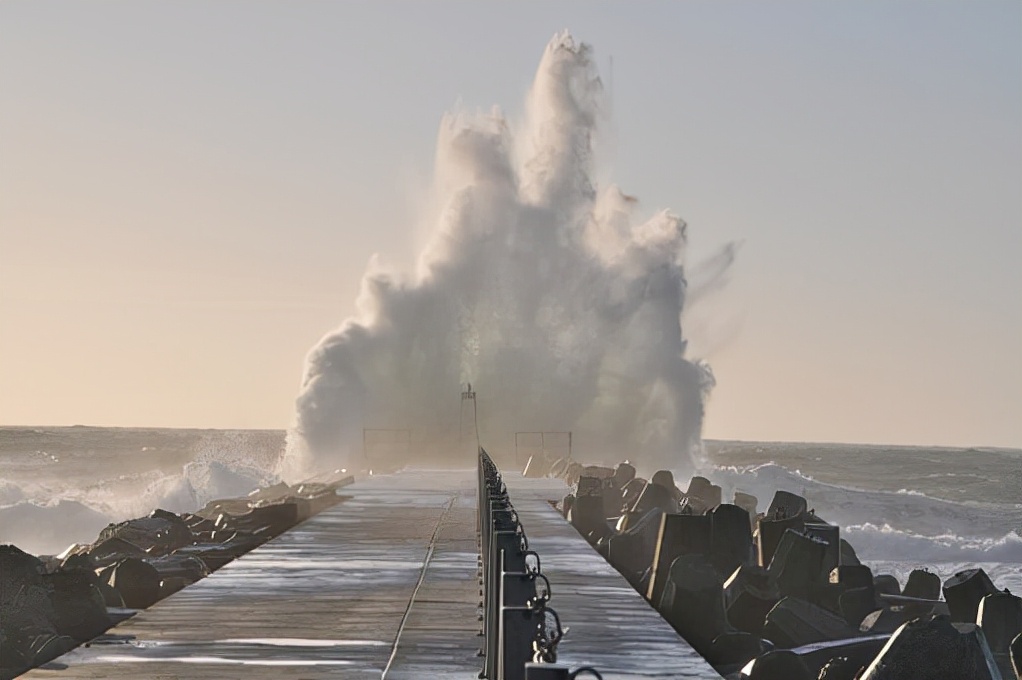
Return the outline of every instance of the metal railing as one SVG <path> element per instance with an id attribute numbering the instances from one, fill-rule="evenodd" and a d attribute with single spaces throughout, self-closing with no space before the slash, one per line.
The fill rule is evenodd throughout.
<path id="1" fill-rule="evenodd" d="M 528 540 L 517 513 L 511 503 L 499 471 L 488 454 L 480 447 L 478 458 L 478 528 L 480 548 L 479 576 L 481 587 L 482 630 L 483 644 L 480 654 L 485 660 L 479 677 L 489 680 L 526 680 L 526 664 L 553 664 L 556 660 L 556 647 L 563 634 L 559 618 L 554 610 L 547 605 L 551 595 L 550 581 L 543 575 L 539 555 L 529 548 Z"/>
<path id="2" fill-rule="evenodd" d="M 520 470 L 524 463 L 522 459 L 522 451 L 527 452 L 531 450 L 544 456 L 548 456 L 552 451 L 556 457 L 565 457 L 572 460 L 572 443 L 573 433 L 569 431 L 538 431 L 534 432 L 515 432 L 515 464 Z M 534 443 L 538 439 L 539 445 L 523 443 L 522 438 L 531 438 Z M 533 454 L 528 453 L 526 461 Z"/>

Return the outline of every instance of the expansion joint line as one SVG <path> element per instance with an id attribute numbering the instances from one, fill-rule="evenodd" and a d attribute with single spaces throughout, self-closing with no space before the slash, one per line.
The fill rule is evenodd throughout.
<path id="1" fill-rule="evenodd" d="M 442 527 L 446 519 L 457 500 L 457 495 L 453 495 L 448 502 L 437 521 L 435 528 L 430 540 L 417 583 L 414 588 L 403 615 L 394 640 L 391 653 L 381 676 L 381 680 L 386 680 L 396 657 L 402 635 L 404 631 L 416 598 L 425 578 L 431 560 L 434 554 L 438 538 Z"/>

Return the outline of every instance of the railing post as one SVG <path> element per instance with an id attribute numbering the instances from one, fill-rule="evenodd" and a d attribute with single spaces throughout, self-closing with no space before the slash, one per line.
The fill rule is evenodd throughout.
<path id="1" fill-rule="evenodd" d="M 550 596 L 550 583 L 542 574 L 538 555 L 529 549 L 525 533 L 508 495 L 499 471 L 485 451 L 480 446 L 478 458 L 478 517 L 477 526 L 480 554 L 480 583 L 482 588 L 483 668 L 478 677 L 490 680 L 527 680 L 527 667 L 536 667 L 530 660 L 543 661 L 546 666 L 556 660 L 556 647 L 561 635 L 560 623 L 554 611 L 545 605 Z M 547 635 L 547 614 L 552 615 L 556 626 L 553 636 Z M 546 584 L 543 592 L 536 591 L 539 580 Z M 535 567 L 529 563 L 530 556 L 535 558 Z"/>

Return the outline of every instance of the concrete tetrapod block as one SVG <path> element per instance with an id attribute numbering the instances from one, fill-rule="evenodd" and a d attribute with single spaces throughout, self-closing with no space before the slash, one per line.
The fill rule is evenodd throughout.
<path id="1" fill-rule="evenodd" d="M 174 554 L 145 560 L 157 569 L 162 579 L 177 577 L 186 579 L 190 582 L 195 582 L 209 575 L 209 570 L 205 563 L 195 555 L 179 554 Z"/>
<path id="2" fill-rule="evenodd" d="M 646 483 L 630 510 L 633 513 L 643 516 L 653 510 L 670 513 L 677 512 L 678 504 L 669 488 L 651 481 Z"/>
<path id="3" fill-rule="evenodd" d="M 192 532 L 182 519 L 166 511 L 156 510 L 153 516 L 132 519 L 116 524 L 111 524 L 101 531 L 97 542 L 118 538 L 134 545 L 151 554 L 165 554 L 177 548 L 190 544 L 193 540 Z"/>
<path id="4" fill-rule="evenodd" d="M 602 498 L 603 500 L 603 510 L 605 517 L 609 519 L 619 517 L 624 510 L 621 490 L 611 484 L 603 490 Z"/>
<path id="5" fill-rule="evenodd" d="M 16 639 L 13 633 L 7 634 L 0 629 L 0 678 L 13 678 L 27 670 L 31 664 L 31 657 L 27 643 L 23 643 L 21 639 Z"/>
<path id="6" fill-rule="evenodd" d="M 642 592 L 639 586 L 644 575 L 652 566 L 662 515 L 657 509 L 648 513 L 633 526 L 626 531 L 608 536 L 606 560 L 625 577 L 633 587 Z"/>
<path id="7" fill-rule="evenodd" d="M 860 635 L 859 630 L 848 625 L 845 620 L 822 608 L 805 601 L 790 597 L 784 597 L 767 615 L 762 636 L 783 647 L 797 647 L 823 641 L 854 638 Z"/>
<path id="8" fill-rule="evenodd" d="M 220 539 L 215 535 L 211 538 L 210 542 L 204 542 L 182 548 L 175 551 L 174 555 L 188 555 L 196 557 L 204 563 L 209 571 L 214 572 L 259 544 L 253 536 L 237 533 L 222 542 L 215 542 Z M 214 532 L 219 535 L 222 532 Z"/>
<path id="9" fill-rule="evenodd" d="M 0 545 L 0 614 L 3 624 L 0 629 L 8 633 L 54 632 L 52 621 L 54 617 L 52 598 L 48 587 L 42 579 L 43 566 L 41 560 L 11 545 Z"/>
<path id="10" fill-rule="evenodd" d="M 626 508 L 629 510 L 632 508 L 645 487 L 647 482 L 645 479 L 636 477 L 629 481 L 623 486 L 621 491 L 622 501 L 622 509 Z"/>
<path id="11" fill-rule="evenodd" d="M 28 653 L 31 657 L 31 665 L 40 666 L 66 653 L 77 646 L 77 642 L 69 636 L 61 635 L 42 634 L 34 637 L 29 644 Z"/>
<path id="12" fill-rule="evenodd" d="M 805 533 L 812 538 L 825 542 L 827 546 L 823 556 L 822 579 L 826 581 L 832 569 L 840 565 L 840 530 L 837 525 L 814 522 L 807 522 L 805 526 Z"/>
<path id="13" fill-rule="evenodd" d="M 787 491 L 777 490 L 766 513 L 767 517 L 776 519 L 803 516 L 808 513 L 808 502 L 804 497 Z"/>
<path id="14" fill-rule="evenodd" d="M 857 672 L 869 665 L 889 640 L 890 635 L 872 635 L 858 638 L 821 642 L 803 646 L 791 650 L 801 658 L 813 677 L 824 677 L 823 670 L 830 665 L 826 678 L 845 680 L 852 680 Z"/>
<path id="15" fill-rule="evenodd" d="M 878 595 L 882 594 L 891 595 L 901 595 L 901 587 L 899 581 L 895 576 L 888 574 L 878 574 L 873 579 L 873 588 Z"/>
<path id="16" fill-rule="evenodd" d="M 622 509 L 621 504 L 621 491 L 614 486 L 612 476 L 613 470 L 596 466 L 589 466 L 585 468 L 586 474 L 580 478 L 575 486 L 575 497 L 594 496 L 600 497 L 602 507 L 601 512 L 603 519 L 619 515 Z"/>
<path id="17" fill-rule="evenodd" d="M 746 510 L 749 514 L 753 524 L 757 514 L 758 499 L 754 495 L 738 491 L 735 491 L 733 497 L 733 503 Z"/>
<path id="18" fill-rule="evenodd" d="M 788 650 L 773 650 L 755 659 L 743 668 L 739 676 L 740 680 L 815 680 L 803 661 L 798 655 Z"/>
<path id="19" fill-rule="evenodd" d="M 711 521 L 710 557 L 715 567 L 724 575 L 730 575 L 739 566 L 752 562 L 754 552 L 750 520 L 747 510 L 732 504 L 719 504 L 708 513 Z"/>
<path id="20" fill-rule="evenodd" d="M 773 649 L 773 645 L 756 635 L 741 631 L 724 632 L 714 639 L 705 658 L 715 669 L 723 675 L 740 669 L 753 659 Z"/>
<path id="21" fill-rule="evenodd" d="M 853 588 L 841 593 L 839 600 L 839 606 L 841 615 L 849 625 L 859 629 L 866 618 L 870 616 L 880 605 L 872 588 Z"/>
<path id="22" fill-rule="evenodd" d="M 924 678 L 928 680 L 998 680 L 1001 676 L 981 629 L 973 623 L 953 623 L 946 617 L 935 617 L 928 619 L 915 619 L 903 625 L 891 638 L 862 676 L 861 680 L 904 680 L 908 678 Z"/>
<path id="23" fill-rule="evenodd" d="M 910 574 L 902 593 L 904 596 L 932 600 L 936 600 L 940 599 L 941 593 L 941 580 L 939 576 L 925 569 L 914 569 Z"/>
<path id="24" fill-rule="evenodd" d="M 857 556 L 853 546 L 849 542 L 842 538 L 840 541 L 840 565 L 858 565 L 862 563 Z"/>
<path id="25" fill-rule="evenodd" d="M 604 487 L 604 483 L 602 479 L 598 477 L 584 474 L 578 478 L 573 487 L 573 491 L 576 497 L 580 497 L 594 495 L 602 495 L 602 490 Z"/>
<path id="26" fill-rule="evenodd" d="M 864 565 L 840 565 L 832 569 L 825 584 L 817 584 L 812 591 L 814 596 L 813 602 L 837 614 L 841 614 L 840 598 L 846 591 L 858 588 L 868 588 L 872 591 L 874 587 L 874 581 L 872 571 Z"/>
<path id="27" fill-rule="evenodd" d="M 909 619 L 901 608 L 897 609 L 883 608 L 870 613 L 861 622 L 859 627 L 861 632 L 868 634 L 892 634 L 903 624 Z"/>
<path id="28" fill-rule="evenodd" d="M 120 593 L 126 606 L 130 608 L 141 609 L 147 608 L 160 599 L 160 575 L 156 568 L 144 561 L 136 558 L 126 558 L 110 568 L 107 583 Z"/>
<path id="29" fill-rule="evenodd" d="M 161 580 L 160 589 L 160 600 L 195 582 L 183 577 L 166 577 Z"/>
<path id="30" fill-rule="evenodd" d="M 565 519 L 569 518 L 571 510 L 573 506 L 575 497 L 574 494 L 568 494 L 560 501 L 560 512 Z"/>
<path id="31" fill-rule="evenodd" d="M 126 608 L 123 598 L 119 592 L 105 581 L 100 581 L 97 587 L 103 597 L 106 608 Z"/>
<path id="32" fill-rule="evenodd" d="M 615 488 L 619 489 L 623 489 L 626 484 L 634 479 L 636 475 L 636 470 L 634 466 L 627 462 L 620 462 L 615 468 L 612 478 Z"/>
<path id="33" fill-rule="evenodd" d="M 146 557 L 147 553 L 141 548 L 121 538 L 114 537 L 106 540 L 99 540 L 88 548 L 88 556 L 96 568 L 107 567 L 126 557 L 131 556 L 141 558 Z"/>
<path id="34" fill-rule="evenodd" d="M 982 629 L 991 650 L 1004 676 L 1010 678 L 1014 671 L 1011 666 L 1010 649 L 1012 641 L 1022 633 L 1022 599 L 1007 592 L 1003 592 L 985 596 L 979 605 L 976 622 Z"/>
<path id="35" fill-rule="evenodd" d="M 782 596 L 791 596 L 806 600 L 810 599 L 811 584 L 820 580 L 823 572 L 824 558 L 828 547 L 826 543 L 792 530 L 786 530 L 781 538 L 769 565 L 768 572 Z"/>
<path id="36" fill-rule="evenodd" d="M 252 508 L 249 512 L 241 514 L 228 514 L 226 518 L 226 527 L 234 531 L 254 532 L 260 529 L 268 529 L 270 536 L 276 536 L 297 524 L 302 518 L 298 502 L 293 497 L 283 501 Z"/>
<path id="37" fill-rule="evenodd" d="M 767 570 L 757 565 L 742 565 L 730 576 L 723 586 L 726 611 L 729 624 L 739 630 L 757 635 L 761 634 L 766 617 L 780 599 L 776 586 L 771 583 Z"/>
<path id="38" fill-rule="evenodd" d="M 602 480 L 607 480 L 612 478 L 615 472 L 613 468 L 597 465 L 587 465 L 584 469 L 584 474 L 587 476 L 596 478 Z"/>
<path id="39" fill-rule="evenodd" d="M 671 566 L 667 583 L 658 609 L 661 614 L 696 651 L 705 656 L 709 653 L 713 641 L 718 635 L 730 631 L 723 603 L 722 580 L 710 561 L 705 555 L 692 554 L 678 557 Z"/>
<path id="40" fill-rule="evenodd" d="M 601 485 L 599 493 L 603 501 L 603 508 L 604 516 L 608 518 L 619 516 L 622 512 L 623 508 L 622 497 L 622 490 L 616 486 L 612 476 L 599 478 Z"/>
<path id="41" fill-rule="evenodd" d="M 711 531 L 711 518 L 706 515 L 685 515 L 674 513 L 665 513 L 661 518 L 654 550 L 651 573 L 648 587 L 644 593 L 648 601 L 655 604 L 659 603 L 668 575 L 669 570 L 675 559 L 684 554 L 706 554 L 710 551 Z"/>
<path id="42" fill-rule="evenodd" d="M 200 515 L 188 513 L 182 513 L 182 519 L 194 535 L 201 532 L 209 532 L 216 529 L 216 525 L 213 519 L 207 518 Z"/>
<path id="43" fill-rule="evenodd" d="M 978 568 L 965 570 L 955 574 L 944 582 L 943 589 L 944 595 L 950 611 L 951 619 L 956 622 L 975 623 L 980 602 L 986 595 L 998 593 L 998 591 L 984 570 Z"/>
<path id="44" fill-rule="evenodd" d="M 863 565 L 841 565 L 831 570 L 829 577 L 830 584 L 839 584 L 843 590 L 848 590 L 853 588 L 874 587 L 874 577 L 870 568 Z"/>
<path id="45" fill-rule="evenodd" d="M 568 518 L 570 522 L 582 536 L 587 538 L 590 542 L 594 542 L 609 535 L 611 531 L 604 514 L 604 504 L 602 495 L 585 495 L 575 497 L 570 510 Z"/>
<path id="46" fill-rule="evenodd" d="M 1018 680 L 1022 680 L 1022 633 L 1012 641 L 1010 648 L 1010 656 L 1013 668 Z"/>
<path id="47" fill-rule="evenodd" d="M 817 582 L 810 585 L 810 594 L 809 601 L 833 613 L 841 615 L 840 598 L 845 592 L 840 585 L 834 584 L 827 582 Z"/>
<path id="48" fill-rule="evenodd" d="M 801 533 L 804 529 L 805 524 L 802 516 L 778 519 L 772 519 L 768 517 L 758 519 L 756 536 L 757 544 L 757 553 L 759 564 L 765 567 L 769 566 L 784 533 L 789 530 Z"/>
<path id="49" fill-rule="evenodd" d="M 100 634 L 113 624 L 107 612 L 104 597 L 98 586 L 95 574 L 82 568 L 72 570 L 62 570 L 42 576 L 53 590 L 54 623 L 58 634 L 69 636 L 79 641 L 85 641 Z"/>
<path id="50" fill-rule="evenodd" d="M 821 668 L 816 680 L 855 680 L 855 676 L 864 666 L 859 664 L 854 660 L 850 658 L 842 656 L 838 656 L 831 659 Z"/>
<path id="51" fill-rule="evenodd" d="M 722 489 L 718 486 L 713 484 L 707 478 L 700 476 L 695 476 L 691 478 L 687 491 L 683 494 L 689 506 L 698 514 L 705 512 L 719 505 L 722 501 Z"/>
<path id="52" fill-rule="evenodd" d="M 675 482 L 673 474 L 670 470 L 662 469 L 655 472 L 650 479 L 650 482 L 661 486 L 668 490 L 676 501 L 679 500 L 682 495 Z"/>

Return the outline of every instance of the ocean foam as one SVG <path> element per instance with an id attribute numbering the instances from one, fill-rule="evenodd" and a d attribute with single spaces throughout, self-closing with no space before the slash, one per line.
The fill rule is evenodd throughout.
<path id="1" fill-rule="evenodd" d="M 1022 507 L 1016 504 L 964 504 L 935 498 L 906 489 L 894 492 L 868 490 L 820 482 L 795 470 L 791 470 L 772 461 L 764 464 L 743 467 L 724 466 L 711 469 L 704 474 L 724 488 L 726 499 L 735 489 L 757 495 L 760 511 L 765 510 L 777 489 L 804 495 L 812 506 L 825 520 L 840 524 L 842 536 L 850 542 L 864 562 L 898 575 L 903 584 L 912 568 L 933 566 L 945 578 L 962 569 L 980 567 L 986 569 L 999 585 L 1022 593 L 1022 540 L 1017 529 L 1022 526 Z"/>
<path id="2" fill-rule="evenodd" d="M 524 120 L 515 121 L 498 112 L 450 114 L 443 119 L 437 141 L 433 188 L 438 214 L 429 219 L 433 232 L 414 275 L 389 274 L 374 260 L 363 280 L 358 314 L 324 337 L 309 353 L 298 398 L 295 430 L 289 441 L 287 476 L 304 475 L 326 465 L 362 462 L 363 427 L 459 431 L 459 394 L 468 382 L 480 389 L 479 429 L 484 439 L 498 448 L 518 431 L 571 430 L 576 446 L 595 456 L 637 452 L 649 468 L 686 462 L 698 452 L 705 396 L 714 381 L 707 365 L 687 358 L 681 321 L 687 298 L 720 282 L 733 259 L 735 248 L 728 245 L 689 281 L 683 266 L 687 237 L 685 222 L 666 210 L 642 216 L 635 199 L 613 185 L 597 186 L 595 156 L 600 135 L 602 89 L 590 49 L 564 32 L 548 44 L 527 97 Z"/>

